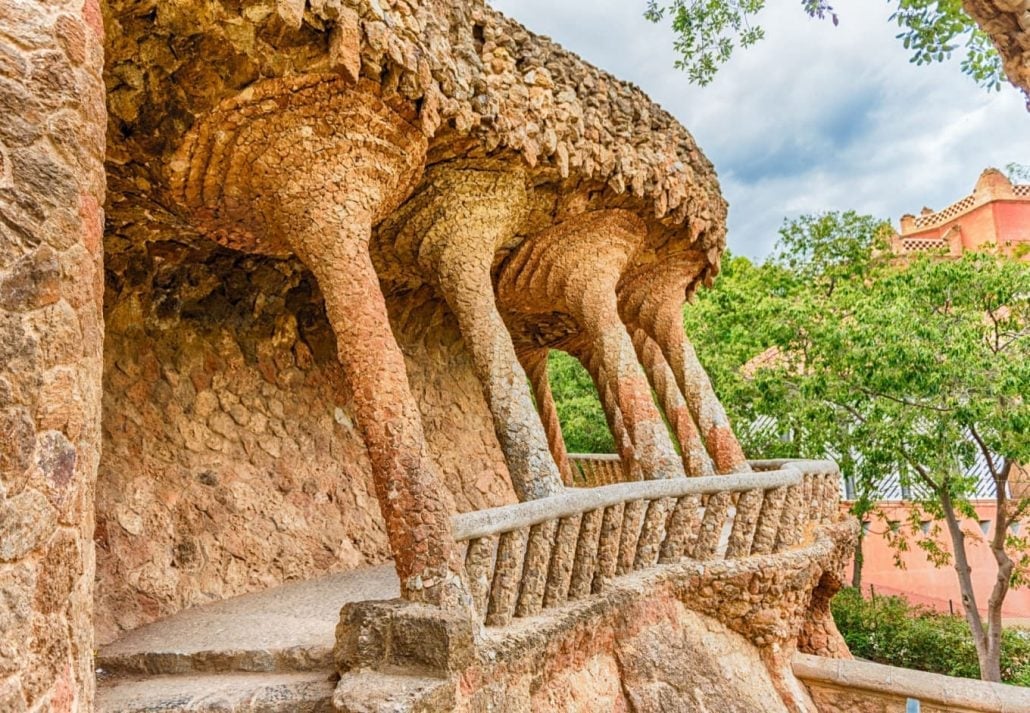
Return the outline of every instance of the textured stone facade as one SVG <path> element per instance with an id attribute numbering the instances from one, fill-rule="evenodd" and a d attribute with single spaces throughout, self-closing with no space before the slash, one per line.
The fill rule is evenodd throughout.
<path id="1" fill-rule="evenodd" d="M 0 212 L 0 711 L 90 710 L 94 692 L 92 623 L 94 558 L 92 544 L 94 487 L 100 450 L 100 412 L 103 333 L 101 265 L 104 193 L 104 98 L 101 77 L 103 29 L 97 0 L 60 0 L 46 4 L 3 0 L 0 4 Z"/>
<path id="2" fill-rule="evenodd" d="M 1025 0 L 963 0 L 962 6 L 984 32 L 988 34 L 1001 55 L 1005 74 L 1013 85 L 1022 89 L 1027 96 L 1028 108 L 1030 110 L 1030 3 Z"/>

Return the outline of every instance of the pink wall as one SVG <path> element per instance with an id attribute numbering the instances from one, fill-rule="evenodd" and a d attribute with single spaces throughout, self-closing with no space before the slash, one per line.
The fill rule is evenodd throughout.
<path id="1" fill-rule="evenodd" d="M 863 591 L 868 593 L 870 584 L 880 594 L 900 594 L 913 602 L 927 605 L 942 611 L 949 611 L 949 600 L 953 602 L 955 614 L 961 612 L 961 596 L 953 563 L 937 568 L 916 544 L 916 540 L 928 538 L 917 525 L 914 534 L 909 522 L 912 507 L 906 503 L 885 503 L 879 504 L 884 517 L 871 516 L 863 550 L 865 559 L 862 575 Z M 979 520 L 963 520 L 963 529 L 967 534 L 967 548 L 978 606 L 982 611 L 985 607 L 996 577 L 996 563 L 988 545 L 988 537 L 992 534 L 996 508 L 993 501 L 975 501 L 974 505 Z M 1003 613 L 1010 617 L 1030 617 L 1030 588 L 1011 589 L 1006 598 Z M 908 542 L 909 550 L 900 554 L 906 569 L 899 569 L 894 563 L 896 550 L 890 546 L 886 534 L 892 521 L 897 522 L 897 534 Z M 936 538 L 948 552 L 952 551 L 945 525 L 940 521 L 940 535 Z M 980 520 L 991 522 L 988 536 L 982 535 Z M 1018 534 L 1023 535 L 1030 522 L 1022 522 Z"/>
<path id="2" fill-rule="evenodd" d="M 991 204 L 994 212 L 994 219 L 1001 242 L 1010 241 L 1014 243 L 1030 243 L 1030 201 L 997 201 Z"/>

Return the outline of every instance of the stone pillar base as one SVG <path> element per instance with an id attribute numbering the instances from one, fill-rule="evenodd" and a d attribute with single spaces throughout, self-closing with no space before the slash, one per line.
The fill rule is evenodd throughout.
<path id="1" fill-rule="evenodd" d="M 464 670 L 475 661 L 476 653 L 476 624 L 461 613 L 397 599 L 388 601 L 369 601 L 349 603 L 342 607 L 340 621 L 337 627 L 334 660 L 338 671 L 343 674 L 364 669 L 391 672 L 400 670 L 415 675 L 442 678 Z"/>

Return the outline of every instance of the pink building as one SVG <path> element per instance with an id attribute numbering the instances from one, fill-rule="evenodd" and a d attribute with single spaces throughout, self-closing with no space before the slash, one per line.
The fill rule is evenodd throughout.
<path id="1" fill-rule="evenodd" d="M 1030 184 L 1013 185 L 1005 175 L 996 169 L 987 169 L 980 176 L 971 194 L 937 212 L 924 208 L 920 216 L 904 215 L 900 219 L 901 231 L 891 238 L 891 252 L 900 256 L 927 251 L 947 250 L 947 256 L 958 257 L 968 250 L 999 249 L 1005 254 L 1030 261 Z M 901 594 L 911 601 L 931 606 L 939 610 L 961 612 L 961 596 L 955 572 L 951 566 L 936 567 L 915 542 L 927 534 L 928 522 L 912 525 L 912 507 L 899 492 L 884 497 L 899 497 L 898 501 L 886 499 L 880 503 L 880 513 L 864 524 L 866 535 L 864 547 L 863 590 L 869 592 L 870 584 L 878 594 Z M 972 502 L 977 518 L 964 518 L 962 526 L 967 535 L 968 553 L 979 607 L 985 606 L 994 582 L 996 565 L 987 543 L 997 510 L 991 490 L 994 483 L 981 477 L 977 500 Z M 1021 619 L 1030 618 L 1030 590 L 1024 587 L 1010 591 L 1004 606 L 1004 616 Z M 1011 496 L 1018 497 L 1030 496 L 1030 475 L 1027 468 L 1019 468 L 1010 484 Z M 900 554 L 888 543 L 897 536 L 909 542 L 908 551 Z M 937 539 L 950 553 L 950 540 L 943 532 Z M 1022 522 L 1013 526 L 1012 535 L 1024 535 L 1021 529 L 1030 523 Z M 905 566 L 902 570 L 894 563 L 898 555 Z"/>
<path id="2" fill-rule="evenodd" d="M 978 250 L 996 247 L 1005 253 L 1030 260 L 1030 184 L 1013 185 L 1005 175 L 996 169 L 987 169 L 980 176 L 971 194 L 937 212 L 925 207 L 918 217 L 908 214 L 900 218 L 901 233 L 893 236 L 891 244 L 892 253 L 902 255 L 925 251 L 947 249 L 949 256 L 959 256 L 968 250 Z"/>

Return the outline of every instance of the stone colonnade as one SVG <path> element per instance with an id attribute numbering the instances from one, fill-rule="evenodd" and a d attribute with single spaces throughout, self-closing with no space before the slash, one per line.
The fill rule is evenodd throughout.
<path id="1" fill-rule="evenodd" d="M 557 494 L 572 477 L 546 375 L 547 349 L 560 345 L 583 361 L 598 388 L 629 479 L 654 479 L 735 471 L 746 465 L 722 411 L 678 321 L 682 300 L 644 302 L 626 321 L 621 280 L 649 233 L 643 219 L 626 210 L 589 211 L 560 221 L 548 229 L 526 230 L 531 201 L 525 169 L 468 160 L 442 162 L 425 169 L 427 142 L 406 106 L 386 104 L 374 85 L 351 86 L 338 77 L 311 76 L 265 82 L 224 103 L 196 125 L 172 164 L 176 195 L 207 235 L 233 248 L 271 254 L 294 253 L 309 267 L 320 284 L 354 399 L 356 421 L 365 441 L 404 596 L 412 600 L 457 607 L 469 606 L 469 599 L 439 475 L 431 458 L 370 253 L 372 229 L 390 215 L 392 254 L 436 290 L 455 316 L 474 365 L 517 496 L 523 501 Z M 558 314 L 570 330 L 559 344 L 542 343 L 526 350 L 527 337 L 513 332 Z M 682 276 L 679 295 L 696 275 Z M 682 448 L 677 453 L 665 416 Z M 665 417 L 651 395 L 655 388 Z M 662 287 L 676 280 L 654 279 Z"/>

